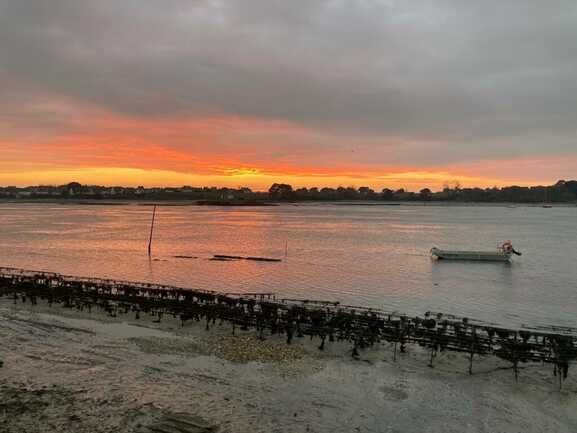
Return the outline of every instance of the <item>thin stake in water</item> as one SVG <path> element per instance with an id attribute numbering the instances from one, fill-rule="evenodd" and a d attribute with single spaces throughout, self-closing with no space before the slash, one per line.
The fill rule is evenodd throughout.
<path id="1" fill-rule="evenodd" d="M 152 218 L 150 232 L 148 247 L 148 256 L 151 256 L 151 247 L 153 235 L 153 230 L 154 226 L 156 209 L 156 205 L 154 205 L 153 209 L 153 213 Z"/>

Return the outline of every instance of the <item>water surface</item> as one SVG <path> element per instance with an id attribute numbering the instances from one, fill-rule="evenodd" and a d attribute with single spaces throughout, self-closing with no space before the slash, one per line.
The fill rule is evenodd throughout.
<path id="1" fill-rule="evenodd" d="M 428 310 L 457 314 L 506 325 L 542 325 L 577 326 L 577 207 L 559 207 L 544 209 L 539 207 L 451 206 L 350 206 L 326 204 L 284 205 L 278 207 L 234 208 L 183 206 L 158 207 L 152 261 L 146 254 L 151 213 L 151 206 L 97 206 L 69 204 L 0 204 L 0 265 L 44 270 L 76 275 L 146 281 L 227 292 L 276 292 L 279 296 L 340 301 L 347 304 L 370 306 L 410 313 L 421 313 Z M 494 249 L 499 242 L 510 238 L 523 255 L 510 263 L 439 262 L 429 259 L 430 247 L 465 249 Z M 214 254 L 275 257 L 282 258 L 283 263 L 233 262 L 209 261 Z M 194 259 L 174 258 L 179 255 L 198 257 Z"/>

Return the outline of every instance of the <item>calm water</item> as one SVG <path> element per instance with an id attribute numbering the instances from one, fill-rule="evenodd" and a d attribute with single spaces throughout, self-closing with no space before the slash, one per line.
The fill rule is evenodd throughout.
<path id="1" fill-rule="evenodd" d="M 558 207 L 551 209 L 536 207 L 353 206 L 319 204 L 255 208 L 177 207 L 167 206 L 158 208 L 152 262 L 146 253 L 151 211 L 149 206 L 99 206 L 43 204 L 0 204 L 0 265 L 44 270 L 70 274 L 156 282 L 228 292 L 274 292 L 289 297 L 335 300 L 350 304 L 371 306 L 411 313 L 420 313 L 430 310 L 457 314 L 507 325 L 548 325 L 577 326 L 577 207 Z M 524 253 L 510 264 L 441 262 L 431 260 L 428 253 L 431 247 L 491 249 L 505 239 L 512 239 L 515 247 Z M 213 254 L 251 255 L 283 258 L 288 241 L 288 258 L 281 263 L 233 262 L 208 261 Z M 175 255 L 197 256 L 197 259 L 177 259 Z"/>

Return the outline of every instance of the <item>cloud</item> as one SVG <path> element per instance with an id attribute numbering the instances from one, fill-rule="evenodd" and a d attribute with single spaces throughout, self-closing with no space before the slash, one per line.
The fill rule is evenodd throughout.
<path id="1" fill-rule="evenodd" d="M 572 1 L 431 1 L 359 1 L 333 0 L 293 3 L 279 0 L 231 1 L 149 0 L 99 1 L 77 0 L 0 0 L 0 142 L 18 143 L 25 150 L 41 142 L 51 142 L 55 162 L 73 137 L 97 144 L 84 154 L 87 163 L 94 148 L 152 149 L 165 148 L 165 156 L 156 160 L 159 169 L 181 163 L 209 169 L 215 160 L 231 160 L 247 166 L 288 166 L 320 171 L 329 166 L 357 166 L 372 172 L 395 166 L 438 167 L 483 161 L 549 157 L 566 158 L 576 156 L 577 80 L 577 5 Z M 123 144 L 104 146 L 98 128 L 114 128 L 122 118 Z M 107 115 L 110 125 L 100 121 Z"/>

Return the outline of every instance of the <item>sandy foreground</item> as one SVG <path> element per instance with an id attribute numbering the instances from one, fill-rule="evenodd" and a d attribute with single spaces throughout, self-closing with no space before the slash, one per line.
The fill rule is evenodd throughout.
<path id="1" fill-rule="evenodd" d="M 99 313 L 82 313 L 56 306 L 16 304 L 5 298 L 0 298 L 0 410 L 0 433 L 47 432 L 169 433 L 346 432 L 488 432 L 577 432 L 577 371 L 571 369 L 561 391 L 550 367 L 532 363 L 522 369 L 517 384 L 509 364 L 492 357 L 475 359 L 474 376 L 468 376 L 466 355 L 444 353 L 437 357 L 434 368 L 427 367 L 427 352 L 418 346 L 412 346 L 394 362 L 392 347 L 387 344 L 361 352 L 361 360 L 353 360 L 348 353 L 350 346 L 330 342 L 323 353 L 316 348 L 320 342 L 304 338 L 287 347 L 282 337 L 270 336 L 262 343 L 252 331 L 238 332 L 233 338 L 230 324 L 217 325 L 206 331 L 203 323 L 188 323 L 182 328 L 178 320 L 166 318 L 159 324 L 146 317 L 136 320 L 130 315 L 111 318 Z"/>

